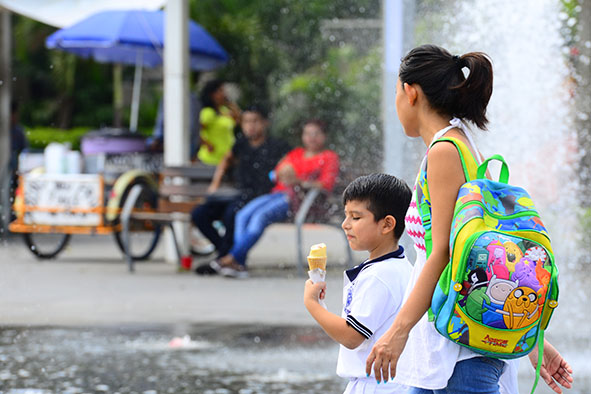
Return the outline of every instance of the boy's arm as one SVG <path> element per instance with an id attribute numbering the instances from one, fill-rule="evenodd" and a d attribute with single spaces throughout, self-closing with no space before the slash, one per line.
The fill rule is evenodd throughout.
<path id="1" fill-rule="evenodd" d="M 331 338 L 349 349 L 354 349 L 360 345 L 365 339 L 360 333 L 347 324 L 345 319 L 328 311 L 318 303 L 319 298 L 324 298 L 324 294 L 326 287 L 326 282 L 314 283 L 307 279 L 304 294 L 304 304 L 311 315 Z"/>

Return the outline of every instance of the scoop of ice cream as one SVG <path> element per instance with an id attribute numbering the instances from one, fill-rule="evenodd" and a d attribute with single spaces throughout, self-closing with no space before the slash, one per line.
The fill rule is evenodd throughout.
<path id="1" fill-rule="evenodd" d="M 327 257 L 326 250 L 326 246 L 323 242 L 312 246 L 310 250 L 309 254 L 307 258 L 310 270 L 319 269 L 326 270 L 326 263 Z"/>
<path id="2" fill-rule="evenodd" d="M 326 245 L 323 243 L 318 243 L 320 244 L 312 245 L 310 249 L 309 256 L 307 257 L 325 257 L 325 259 L 327 255 L 326 252 Z"/>

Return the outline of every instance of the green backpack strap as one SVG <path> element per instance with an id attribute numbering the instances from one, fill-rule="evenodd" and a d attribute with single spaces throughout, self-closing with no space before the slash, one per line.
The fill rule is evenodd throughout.
<path id="1" fill-rule="evenodd" d="M 453 143 L 458 152 L 464 173 L 466 182 L 477 178 L 477 173 L 479 165 L 476 159 L 465 143 L 460 139 L 452 137 L 444 137 L 432 142 L 429 149 L 435 144 L 442 141 L 447 141 Z M 421 201 L 417 201 L 417 206 L 425 231 L 425 240 L 426 256 L 428 258 L 432 250 L 431 221 L 431 207 L 430 198 L 426 176 L 426 170 L 427 164 L 425 164 L 424 175 L 424 186 L 422 187 L 422 191 L 425 198 Z M 428 313 L 429 321 L 433 321 L 435 316 L 431 308 L 429 308 Z"/>
<path id="2" fill-rule="evenodd" d="M 538 359 L 536 369 L 536 374 L 533 386 L 530 394 L 534 394 L 536 388 L 540 377 L 540 373 L 543 360 L 544 338 L 544 330 L 540 328 L 538 338 Z"/>
<path id="3" fill-rule="evenodd" d="M 427 179 L 426 178 L 428 164 L 426 161 L 424 169 L 420 169 L 425 179 L 420 180 L 422 184 L 421 186 L 423 198 L 417 201 L 417 207 L 426 233 L 425 235 L 426 255 L 428 259 L 432 249 L 431 224 L 431 209 L 430 196 Z M 463 141 L 453 137 L 444 137 L 432 142 L 428 149 L 431 149 L 437 142 L 446 141 L 453 143 L 458 152 L 464 173 L 466 182 L 477 178 L 478 163 L 472 153 Z"/>
<path id="4" fill-rule="evenodd" d="M 478 178 L 478 169 L 479 165 L 478 162 L 466 144 L 461 140 L 457 138 L 453 137 L 445 137 L 437 140 L 432 143 L 431 147 L 435 144 L 442 141 L 446 141 L 450 142 L 454 144 L 458 151 L 464 172 L 466 182 Z"/>
<path id="5" fill-rule="evenodd" d="M 503 157 L 498 154 L 496 154 L 484 160 L 482 164 L 479 167 L 478 165 L 476 177 L 478 179 L 484 179 L 486 176 L 486 172 L 488 167 L 488 163 L 493 160 L 501 161 L 501 170 L 499 176 L 499 182 L 507 184 L 509 179 L 509 171 L 508 166 Z"/>

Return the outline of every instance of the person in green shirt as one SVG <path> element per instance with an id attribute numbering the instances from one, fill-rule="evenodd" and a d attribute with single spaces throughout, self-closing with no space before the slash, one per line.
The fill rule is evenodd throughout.
<path id="1" fill-rule="evenodd" d="M 199 119 L 201 127 L 200 134 L 200 146 L 197 155 L 198 160 L 209 165 L 218 165 L 224 157 L 231 149 L 235 141 L 234 127 L 239 121 L 240 115 L 240 111 L 236 104 L 229 101 L 225 93 L 224 86 L 224 82 L 220 80 L 213 80 L 208 82 L 202 90 L 201 96 L 202 110 L 201 108 Z"/>

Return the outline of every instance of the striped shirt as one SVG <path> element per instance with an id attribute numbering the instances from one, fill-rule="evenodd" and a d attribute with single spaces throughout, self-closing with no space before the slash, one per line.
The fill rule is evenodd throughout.
<path id="1" fill-rule="evenodd" d="M 415 185 L 411 202 L 405 218 L 405 223 L 406 231 L 409 236 L 412 240 L 417 251 L 417 253 L 421 253 L 426 255 L 425 236 L 425 229 L 422 223 L 417 206 L 416 185 Z"/>

